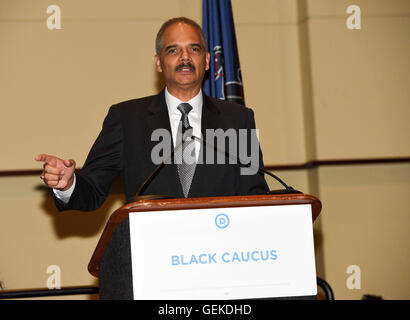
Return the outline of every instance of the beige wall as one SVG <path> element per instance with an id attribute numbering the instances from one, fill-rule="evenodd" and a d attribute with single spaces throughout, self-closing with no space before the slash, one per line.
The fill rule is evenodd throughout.
<path id="1" fill-rule="evenodd" d="M 409 157 L 410 84 L 409 61 L 410 2 L 406 0 L 254 0 L 232 0 L 247 105 L 255 110 L 266 165 L 301 164 L 312 160 Z M 162 0 L 150 1 L 120 0 L 93 1 L 0 0 L 0 79 L 2 116 L 0 120 L 0 171 L 35 169 L 42 168 L 33 159 L 36 154 L 45 152 L 75 159 L 81 166 L 100 128 L 109 106 L 120 101 L 156 93 L 162 85 L 153 64 L 155 34 L 162 22 L 170 17 L 184 15 L 201 22 L 201 0 Z M 376 294 L 388 299 L 409 299 L 410 265 L 408 228 L 410 221 L 409 209 L 410 167 L 408 163 L 350 166 L 324 166 L 314 169 L 276 172 L 289 184 L 300 190 L 319 196 L 323 205 L 322 214 L 315 223 L 317 273 L 331 284 L 338 299 L 359 299 L 365 294 Z M 96 279 L 88 274 L 86 267 L 110 212 L 124 202 L 117 185 L 102 208 L 93 213 L 57 212 L 37 176 L 0 176 L 0 279 L 8 290 L 46 287 L 47 265 L 58 265 L 62 269 L 62 286 L 96 285 Z M 47 7 L 52 4 L 61 6 L 62 30 L 47 30 Z M 346 8 L 352 4 L 360 5 L 362 29 L 348 31 Z M 346 286 L 348 265 L 358 265 L 361 270 L 361 289 L 349 290 Z M 278 185 L 270 181 L 271 187 L 277 189 Z"/>
<path id="2" fill-rule="evenodd" d="M 320 197 L 324 205 L 320 219 L 321 225 L 321 239 L 326 279 L 331 283 L 337 298 L 359 299 L 366 293 L 381 295 L 386 299 L 410 299 L 410 277 L 409 272 L 410 256 L 409 252 L 410 238 L 409 228 L 410 222 L 409 214 L 410 164 L 396 164 L 394 165 L 348 166 L 323 168 L 319 169 Z M 346 285 L 347 278 L 351 275 L 345 272 L 350 265 L 356 265 L 360 267 L 361 275 L 361 290 L 349 290 Z"/>
<path id="3" fill-rule="evenodd" d="M 338 1 L 312 0 L 307 2 L 306 10 L 307 14 L 306 25 L 309 51 L 311 82 L 311 101 L 313 108 L 313 121 L 316 155 L 317 160 L 338 159 L 408 157 L 410 153 L 410 93 L 408 86 L 410 75 L 407 70 L 410 62 L 408 35 L 410 30 L 410 1 Z M 410 203 L 407 195 L 410 190 L 410 168 L 408 164 L 399 164 L 320 167 L 318 171 L 318 194 L 323 204 L 322 214 L 319 219 L 321 250 L 325 280 L 332 284 L 336 297 L 340 299 L 359 299 L 365 294 L 379 295 L 386 299 L 409 299 L 410 265 L 409 247 Z M 348 30 L 345 24 L 347 7 L 352 4 L 360 5 L 362 26 L 361 30 Z M 346 285 L 349 275 L 345 272 L 350 265 L 359 265 L 361 273 L 361 289 L 349 290 Z"/>

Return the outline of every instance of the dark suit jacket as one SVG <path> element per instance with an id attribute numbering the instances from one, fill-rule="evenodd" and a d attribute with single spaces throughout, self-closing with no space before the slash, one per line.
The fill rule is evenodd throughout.
<path id="1" fill-rule="evenodd" d="M 102 129 L 92 148 L 80 173 L 76 174 L 76 185 L 68 204 L 64 205 L 55 197 L 56 206 L 61 210 L 77 210 L 88 211 L 97 209 L 105 200 L 113 181 L 117 176 L 121 177 L 124 192 L 127 199 L 135 195 L 138 190 L 156 166 L 151 159 L 151 150 L 159 141 L 151 141 L 151 134 L 155 129 L 164 128 L 171 132 L 168 112 L 165 100 L 164 89 L 158 95 L 122 102 L 111 107 L 104 121 Z M 224 164 L 197 164 L 195 173 L 188 197 L 228 196 L 267 193 L 268 187 L 262 174 L 248 175 L 240 175 L 240 166 L 232 164 Z M 206 129 L 255 129 L 254 115 L 252 110 L 241 105 L 212 98 L 204 95 L 203 100 L 201 127 L 204 136 Z M 175 163 L 163 166 L 142 194 L 168 195 L 175 198 L 184 198 Z M 263 167 L 262 156 L 259 148 L 260 167 Z M 205 152 L 206 148 L 200 150 Z"/>

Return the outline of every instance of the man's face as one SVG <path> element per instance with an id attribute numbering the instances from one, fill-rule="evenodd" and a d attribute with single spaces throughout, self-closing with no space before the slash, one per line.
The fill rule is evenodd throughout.
<path id="1" fill-rule="evenodd" d="M 158 72 L 162 72 L 164 76 L 166 84 L 169 90 L 198 90 L 201 86 L 205 71 L 209 69 L 209 56 L 201 41 L 200 33 L 192 26 L 184 23 L 177 23 L 167 28 L 163 34 L 162 39 L 162 46 L 159 55 L 155 55 L 155 60 Z"/>

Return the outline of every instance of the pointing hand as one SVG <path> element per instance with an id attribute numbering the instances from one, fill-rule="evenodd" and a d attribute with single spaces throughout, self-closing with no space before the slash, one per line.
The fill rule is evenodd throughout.
<path id="1" fill-rule="evenodd" d="M 40 154 L 35 157 L 35 161 L 44 162 L 43 167 L 43 171 L 40 177 L 48 187 L 58 189 L 64 191 L 68 189 L 72 186 L 74 179 L 74 173 L 76 164 L 74 160 L 70 159 L 68 160 L 64 160 L 54 156 L 45 154 Z"/>

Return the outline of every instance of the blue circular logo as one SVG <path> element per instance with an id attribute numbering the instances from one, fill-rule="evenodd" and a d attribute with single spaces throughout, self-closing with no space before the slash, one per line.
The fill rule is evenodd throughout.
<path id="1" fill-rule="evenodd" d="M 218 214 L 215 218 L 215 223 L 218 228 L 222 229 L 226 228 L 229 224 L 230 222 L 229 218 L 226 214 L 222 213 L 220 214 Z"/>

